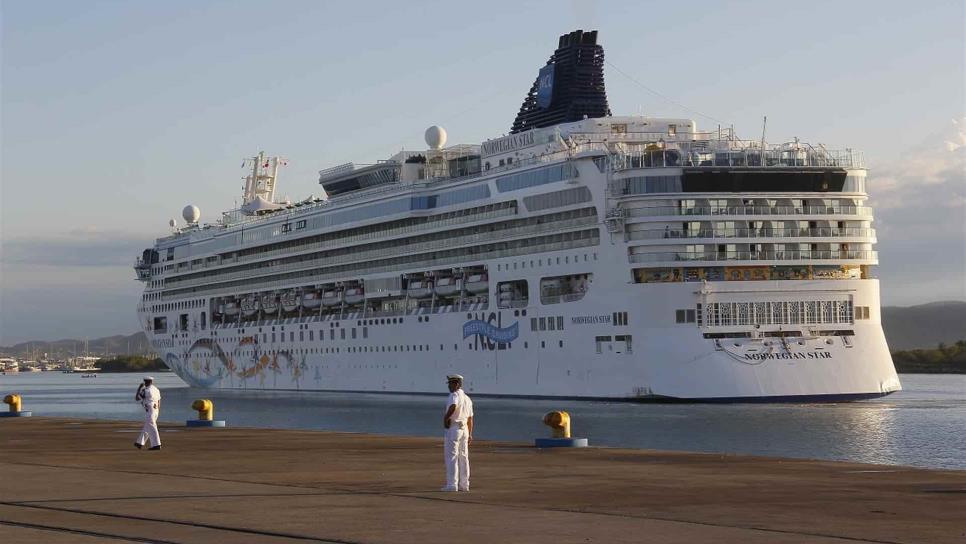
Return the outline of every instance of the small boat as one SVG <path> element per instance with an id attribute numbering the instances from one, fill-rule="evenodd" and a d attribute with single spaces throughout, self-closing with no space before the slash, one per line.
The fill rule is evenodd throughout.
<path id="1" fill-rule="evenodd" d="M 256 314 L 260 306 L 258 298 L 254 295 L 251 295 L 241 300 L 240 306 L 242 314 L 247 317 L 252 316 Z"/>
<path id="2" fill-rule="evenodd" d="M 321 301 L 323 306 L 330 307 L 340 305 L 342 302 L 342 290 L 330 290 L 324 292 Z"/>
<path id="3" fill-rule="evenodd" d="M 407 290 L 408 296 L 411 298 L 427 298 L 432 296 L 433 283 L 431 281 L 423 280 L 413 280 L 415 281 L 410 281 Z"/>
<path id="4" fill-rule="evenodd" d="M 460 292 L 462 285 L 462 278 L 454 277 L 444 277 L 438 279 L 436 283 L 436 293 L 441 296 L 450 296 L 458 294 Z"/>
<path id="5" fill-rule="evenodd" d="M 465 283 L 465 289 L 469 292 L 474 294 L 487 293 L 489 288 L 488 278 L 486 274 L 475 274 L 468 277 Z"/>
<path id="6" fill-rule="evenodd" d="M 349 288 L 345 290 L 345 296 L 344 296 L 346 304 L 351 305 L 355 305 L 359 304 L 363 302 L 365 298 L 364 291 L 360 286 L 355 288 Z"/>
<path id="7" fill-rule="evenodd" d="M 279 307 L 278 296 L 273 293 L 271 294 L 266 294 L 261 297 L 261 307 L 265 314 L 273 314 L 277 313 Z"/>
<path id="8" fill-rule="evenodd" d="M 297 292 L 293 290 L 290 290 L 283 293 L 280 298 L 280 302 L 284 311 L 289 312 L 293 312 L 297 310 L 299 306 L 299 296 Z"/>
<path id="9" fill-rule="evenodd" d="M 310 309 L 315 309 L 322 305 L 322 299 L 318 292 L 312 291 L 304 293 L 301 297 L 301 304 L 303 308 Z"/>
<path id="10" fill-rule="evenodd" d="M 240 310 L 239 305 L 237 301 L 231 300 L 233 301 L 227 301 L 222 307 L 222 313 L 227 316 L 234 316 L 238 314 Z"/>

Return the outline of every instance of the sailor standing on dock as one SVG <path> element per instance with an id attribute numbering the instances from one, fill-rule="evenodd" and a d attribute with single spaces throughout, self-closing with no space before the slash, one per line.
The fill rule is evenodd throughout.
<path id="1" fill-rule="evenodd" d="M 153 385 L 153 377 L 146 376 L 143 382 L 139 387 L 135 396 L 135 400 L 139 402 L 143 407 L 145 411 L 145 416 L 144 425 L 142 430 L 134 444 L 138 449 L 142 448 L 148 439 L 151 445 L 150 450 L 161 450 L 161 444 L 157 422 L 160 409 L 161 397 L 159 389 Z"/>
<path id="2" fill-rule="evenodd" d="M 444 457 L 446 469 L 446 485 L 440 490 L 446 492 L 469 491 L 469 480 L 470 470 L 468 456 L 468 445 L 472 441 L 473 423 L 473 404 L 470 398 L 462 389 L 463 377 L 457 374 L 447 376 L 447 382 L 450 393 L 447 403 L 447 410 L 443 421 L 445 430 L 444 441 Z"/>

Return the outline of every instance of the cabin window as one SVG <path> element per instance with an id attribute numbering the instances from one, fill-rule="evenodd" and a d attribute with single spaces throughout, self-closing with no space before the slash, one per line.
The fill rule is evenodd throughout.
<path id="1" fill-rule="evenodd" d="M 611 336 L 595 336 L 596 349 L 596 353 L 599 354 L 603 353 L 605 351 L 612 351 L 611 340 Z"/>
<path id="2" fill-rule="evenodd" d="M 497 284 L 498 307 L 507 309 L 524 307 L 528 305 L 528 285 L 527 280 L 515 280 L 511 281 L 501 282 Z"/>
<path id="3" fill-rule="evenodd" d="M 570 275 L 547 277 L 541 278 L 540 283 L 540 299 L 542 304 L 555 304 L 565 302 L 572 302 L 582 299 L 585 295 L 589 285 L 592 281 L 592 274 L 577 274 Z"/>
<path id="4" fill-rule="evenodd" d="M 154 333 L 167 333 L 167 326 L 166 317 L 155 317 L 153 321 L 154 327 Z"/>

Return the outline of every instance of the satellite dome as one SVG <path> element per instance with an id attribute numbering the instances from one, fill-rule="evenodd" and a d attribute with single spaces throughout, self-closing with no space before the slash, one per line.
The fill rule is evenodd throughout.
<path id="1" fill-rule="evenodd" d="M 425 130 L 425 141 L 430 148 L 438 150 L 442 149 L 446 142 L 447 134 L 445 130 L 441 127 L 434 125 Z"/>
<path id="2" fill-rule="evenodd" d="M 193 205 L 188 205 L 183 209 L 182 214 L 185 221 L 189 223 L 197 223 L 200 217 L 200 211 L 198 207 Z"/>
<path id="3" fill-rule="evenodd" d="M 177 222 L 176 219 L 173 218 L 169 220 L 169 227 L 174 228 L 177 226 Z"/>

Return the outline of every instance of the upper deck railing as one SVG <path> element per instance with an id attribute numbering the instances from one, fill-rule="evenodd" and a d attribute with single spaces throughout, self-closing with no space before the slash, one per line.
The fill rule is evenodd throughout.
<path id="1" fill-rule="evenodd" d="M 738 139 L 728 131 L 716 132 L 671 133 L 665 132 L 591 133 L 575 133 L 570 135 L 572 142 L 578 147 L 590 144 L 606 143 L 612 152 L 612 167 L 616 171 L 632 168 L 665 167 L 742 167 L 765 168 L 805 168 L 810 167 L 859 169 L 866 168 L 863 153 L 853 149 L 827 149 L 822 144 L 814 145 L 800 141 L 778 144 L 772 144 Z"/>

